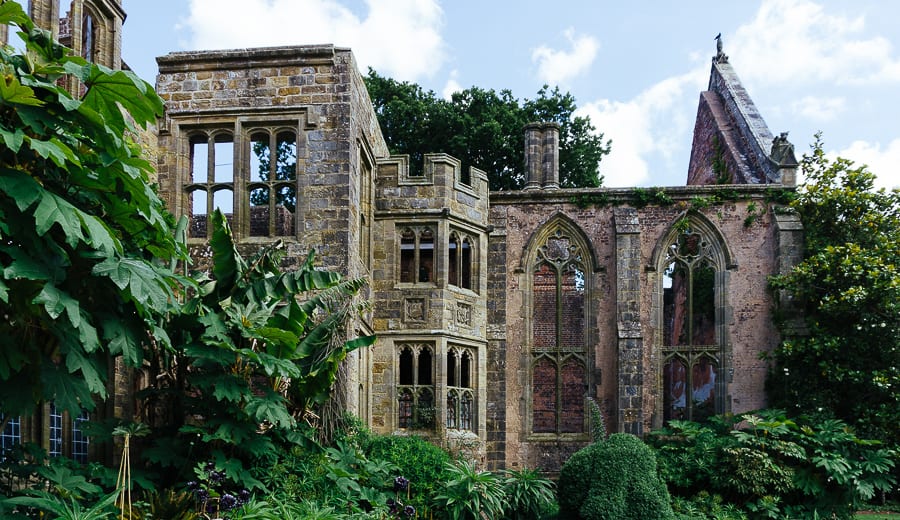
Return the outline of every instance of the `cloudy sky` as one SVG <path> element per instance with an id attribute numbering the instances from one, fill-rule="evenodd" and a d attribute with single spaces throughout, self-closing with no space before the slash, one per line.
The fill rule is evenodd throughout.
<path id="1" fill-rule="evenodd" d="M 543 84 L 558 85 L 574 95 L 581 110 L 612 142 L 612 153 L 600 163 L 606 186 L 680 185 L 685 179 L 699 94 L 707 85 L 715 35 L 721 31 L 731 62 L 774 134 L 787 130 L 798 152 L 806 152 L 815 132 L 822 130 L 826 151 L 869 165 L 884 187 L 900 186 L 900 31 L 900 3 L 877 0 L 775 0 L 702 2 L 591 0 L 445 0 L 123 0 L 128 16 L 124 29 L 123 56 L 136 72 L 152 83 L 157 72 L 154 57 L 175 51 L 273 45 L 331 43 L 352 48 L 363 70 L 370 66 L 383 75 L 416 82 L 442 96 L 469 86 L 511 90 L 517 98 L 532 98 Z"/>

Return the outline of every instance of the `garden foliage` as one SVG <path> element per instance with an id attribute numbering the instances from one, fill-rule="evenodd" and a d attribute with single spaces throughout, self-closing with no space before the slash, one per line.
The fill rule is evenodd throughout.
<path id="1" fill-rule="evenodd" d="M 165 410 L 164 416 L 150 416 L 154 445 L 143 452 L 147 458 L 177 478 L 185 460 L 212 460 L 229 478 L 250 488 L 263 488 L 262 482 L 249 471 L 250 465 L 274 463 L 281 447 L 311 442 L 298 423 L 314 408 L 327 400 L 339 366 L 349 352 L 374 342 L 373 336 L 347 340 L 344 328 L 348 317 L 358 310 L 353 297 L 364 282 L 360 280 L 342 280 L 338 274 L 315 269 L 313 252 L 296 271 L 280 271 L 281 243 L 269 245 L 247 260 L 238 251 L 224 215 L 217 211 L 213 216 L 213 231 L 209 246 L 211 254 L 208 274 L 197 274 L 191 296 L 163 322 L 172 340 L 172 348 L 157 350 L 149 363 L 152 384 L 142 394 L 147 410 Z"/>
<path id="2" fill-rule="evenodd" d="M 672 493 L 680 497 L 713 504 L 717 501 L 740 506 L 750 518 L 851 518 L 854 511 L 878 491 L 888 491 L 895 483 L 890 471 L 895 464 L 896 454 L 881 446 L 879 442 L 859 439 L 845 423 L 837 420 L 810 421 L 789 419 L 780 411 L 763 411 L 729 419 L 720 417 L 704 425 L 687 421 L 671 421 L 667 428 L 653 432 L 647 440 L 657 451 L 661 475 Z"/>
<path id="3" fill-rule="evenodd" d="M 562 468 L 559 479 L 560 517 L 586 520 L 639 519 L 654 519 L 661 520 L 674 518 L 665 484 L 658 476 L 656 458 L 652 449 L 635 436 L 627 434 L 612 434 L 604 441 L 591 444 L 572 455 Z"/>
<path id="4" fill-rule="evenodd" d="M 87 62 L 53 40 L 49 32 L 35 27 L 17 2 L 0 2 L 0 23 L 18 27 L 28 53 L 21 54 L 8 47 L 0 48 L 0 289 L 0 402 L 4 418 L 33 414 L 36 404 L 53 399 L 58 409 L 78 414 L 106 395 L 107 363 L 111 356 L 120 357 L 128 366 L 138 366 L 144 361 L 144 344 L 155 342 L 161 349 L 170 347 L 169 337 L 158 322 L 174 298 L 173 275 L 158 259 L 184 258 L 184 251 L 175 240 L 170 216 L 149 183 L 152 168 L 131 138 L 138 129 L 154 123 L 162 113 L 163 103 L 150 86 L 129 71 L 115 71 Z M 75 79 L 83 86 L 83 94 L 76 98 L 60 86 Z"/>

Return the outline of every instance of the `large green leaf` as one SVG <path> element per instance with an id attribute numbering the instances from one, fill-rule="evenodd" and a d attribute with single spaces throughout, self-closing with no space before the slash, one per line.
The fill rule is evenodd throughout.
<path id="1" fill-rule="evenodd" d="M 21 128 L 16 128 L 11 131 L 4 128 L 0 127 L 0 137 L 2 137 L 4 143 L 12 152 L 18 153 L 21 146 L 23 144 L 25 135 Z"/>
<path id="2" fill-rule="evenodd" d="M 163 102 L 148 84 L 129 71 L 114 71 L 96 64 L 89 64 L 85 66 L 80 75 L 88 89 L 82 100 L 82 108 L 86 107 L 102 115 L 112 129 L 123 131 L 127 128 L 121 110 L 127 111 L 138 125 L 144 127 L 148 124 L 154 124 L 163 112 Z"/>
<path id="3" fill-rule="evenodd" d="M 16 2 L 8 1 L 6 2 L 0 3 L 0 24 L 7 25 L 15 24 L 18 25 L 24 25 L 33 23 L 28 18 L 22 7 Z"/>
<path id="4" fill-rule="evenodd" d="M 271 391 L 267 391 L 265 395 L 260 397 L 256 397 L 247 403 L 246 408 L 247 412 L 255 419 L 259 422 L 267 421 L 281 428 L 288 428 L 292 427 L 294 423 L 293 419 L 287 411 L 283 397 Z"/>
<path id="5" fill-rule="evenodd" d="M 21 171 L 5 168 L 0 169 L 0 189 L 4 192 L 13 200 L 20 211 L 24 211 L 42 196 L 44 190 L 37 181 L 31 176 Z"/>
<path id="6" fill-rule="evenodd" d="M 22 85 L 15 76 L 9 75 L 0 75 L 0 101 L 9 104 L 39 106 L 45 103 L 36 97 L 33 90 L 29 87 Z"/>
<path id="7" fill-rule="evenodd" d="M 77 300 L 51 283 L 46 283 L 43 287 L 40 293 L 34 298 L 33 303 L 43 305 L 45 310 L 51 318 L 56 319 L 65 311 L 73 328 L 78 328 L 81 324 L 80 306 Z"/>
<path id="8" fill-rule="evenodd" d="M 123 290 L 128 289 L 132 297 L 143 305 L 162 311 L 167 309 L 167 303 L 172 295 L 170 289 L 165 282 L 167 272 L 140 259 L 111 257 L 96 265 L 92 271 L 95 275 L 109 277 L 116 286 Z"/>
<path id="9" fill-rule="evenodd" d="M 66 243 L 73 248 L 84 239 L 78 209 L 64 199 L 50 192 L 45 192 L 41 198 L 34 214 L 36 232 L 41 236 L 45 235 L 54 224 L 59 225 L 66 237 Z"/>
<path id="10" fill-rule="evenodd" d="M 71 377 L 66 367 L 51 363 L 44 363 L 41 367 L 41 381 L 43 385 L 42 397 L 46 400 L 53 400 L 58 409 L 67 411 L 76 416 L 81 413 L 82 408 L 93 408 L 93 393 L 87 381 L 82 377 Z M 102 384 L 98 392 L 100 397 L 105 397 L 106 391 Z M 96 375 L 97 371 L 93 369 L 92 374 Z"/>
<path id="11" fill-rule="evenodd" d="M 113 318 L 108 318 L 103 320 L 101 327 L 103 331 L 103 337 L 107 342 L 107 346 L 109 353 L 116 356 L 121 355 L 126 363 L 130 366 L 135 367 L 139 366 L 143 358 L 141 344 L 141 340 L 135 333 L 134 329 L 129 324 Z"/>
<path id="12" fill-rule="evenodd" d="M 226 400 L 235 403 L 240 403 L 243 399 L 245 394 L 249 391 L 249 387 L 244 380 L 236 377 L 231 377 L 225 376 L 223 377 L 216 377 L 213 387 L 213 396 L 220 401 Z"/>
<path id="13" fill-rule="evenodd" d="M 246 269 L 246 264 L 235 246 L 226 218 L 222 212 L 217 208 L 212 216 L 213 233 L 210 243 L 213 253 L 213 274 L 217 283 L 216 287 L 217 293 L 223 296 L 233 290 L 234 286 L 241 277 Z"/>

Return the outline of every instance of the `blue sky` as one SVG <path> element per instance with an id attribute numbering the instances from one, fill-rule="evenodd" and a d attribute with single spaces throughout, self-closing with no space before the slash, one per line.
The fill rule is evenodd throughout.
<path id="1" fill-rule="evenodd" d="M 699 92 L 706 89 L 715 35 L 721 31 L 731 62 L 774 134 L 787 130 L 799 153 L 806 151 L 816 131 L 822 130 L 827 151 L 869 165 L 884 187 L 900 186 L 900 45 L 900 3 L 877 0 L 773 0 L 712 2 L 655 0 L 628 2 L 604 0 L 571 1 L 371 0 L 123 0 L 128 17 L 124 26 L 123 58 L 138 74 L 153 83 L 156 72 L 155 57 L 174 51 L 278 45 L 331 43 L 352 48 L 362 70 L 370 66 L 385 76 L 416 82 L 440 95 L 471 86 L 510 90 L 519 98 L 532 98 L 543 84 L 557 85 L 575 95 L 581 111 L 612 141 L 612 152 L 600 165 L 608 186 L 681 185 L 685 180 Z"/>

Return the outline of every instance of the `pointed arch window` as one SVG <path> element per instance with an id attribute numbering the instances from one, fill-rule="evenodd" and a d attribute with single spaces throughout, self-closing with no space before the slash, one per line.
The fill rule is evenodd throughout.
<path id="1" fill-rule="evenodd" d="M 431 344 L 403 344 L 399 346 L 398 358 L 399 371 L 398 384 L 398 426 L 403 429 L 429 429 L 434 427 L 435 413 L 434 360 L 434 350 Z"/>
<path id="2" fill-rule="evenodd" d="M 556 227 L 537 249 L 531 272 L 532 315 L 531 414 L 532 433 L 539 434 L 583 433 L 585 421 L 585 399 L 588 383 L 585 317 L 587 313 L 585 248 L 561 227 Z"/>
<path id="3" fill-rule="evenodd" d="M 457 287 L 469 289 L 473 289 L 473 279 L 472 275 L 473 269 L 473 252 L 475 240 L 471 235 L 455 231 L 451 233 L 448 245 L 448 284 Z"/>
<path id="4" fill-rule="evenodd" d="M 447 429 L 473 430 L 475 425 L 474 410 L 475 395 L 472 387 L 475 352 L 471 349 L 460 347 L 450 347 L 447 353 L 446 375 L 447 391 Z"/>
<path id="5" fill-rule="evenodd" d="M 721 384 L 720 377 L 722 354 L 721 324 L 717 321 L 719 300 L 723 294 L 721 268 L 716 242 L 695 225 L 685 225 L 675 235 L 665 250 L 662 281 L 662 339 L 663 361 L 662 370 L 663 420 L 702 420 L 721 411 Z"/>
<path id="6" fill-rule="evenodd" d="M 426 283 L 434 281 L 435 230 L 430 226 L 422 227 L 404 227 L 400 232 L 400 283 Z"/>

